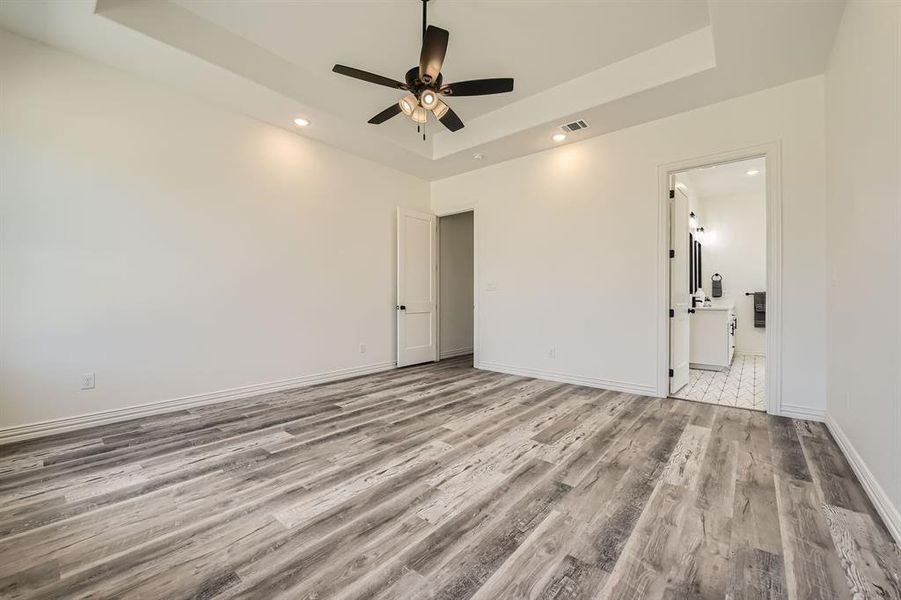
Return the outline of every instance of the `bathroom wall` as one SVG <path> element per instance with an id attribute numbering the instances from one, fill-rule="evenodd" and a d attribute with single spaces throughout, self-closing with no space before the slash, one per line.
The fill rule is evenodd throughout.
<path id="1" fill-rule="evenodd" d="M 735 306 L 738 325 L 736 332 L 736 352 L 764 355 L 766 347 L 766 328 L 754 328 L 753 299 L 744 293 L 766 290 L 766 194 L 753 193 L 705 196 L 700 199 L 703 212 L 702 224 L 705 230 L 705 238 L 702 255 L 703 275 L 702 286 L 709 296 L 712 292 L 711 276 L 716 272 L 722 275 L 723 296 L 716 301 L 732 302 Z"/>

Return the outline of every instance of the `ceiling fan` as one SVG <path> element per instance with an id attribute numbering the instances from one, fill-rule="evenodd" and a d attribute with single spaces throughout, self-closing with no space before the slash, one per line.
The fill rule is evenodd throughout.
<path id="1" fill-rule="evenodd" d="M 368 82 L 410 92 L 405 96 L 367 121 L 372 124 L 380 124 L 402 112 L 419 125 L 427 123 L 429 111 L 450 131 L 457 131 L 465 126 L 460 118 L 439 96 L 476 96 L 512 92 L 514 84 L 513 78 L 497 78 L 473 80 L 444 84 L 441 72 L 449 40 L 449 31 L 427 24 L 427 5 L 429 0 L 423 0 L 423 39 L 419 64 L 407 71 L 404 82 L 343 65 L 337 64 L 332 68 L 334 72 Z"/>

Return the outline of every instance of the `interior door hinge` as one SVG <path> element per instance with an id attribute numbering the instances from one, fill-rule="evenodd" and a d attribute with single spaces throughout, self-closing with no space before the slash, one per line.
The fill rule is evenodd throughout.
<path id="1" fill-rule="evenodd" d="M 674 249 L 670 249 L 669 252 L 669 256 L 670 258 L 674 258 L 675 256 L 675 251 Z"/>
<path id="2" fill-rule="evenodd" d="M 673 369 L 669 369 L 669 377 L 674 377 L 674 371 Z"/>
<path id="3" fill-rule="evenodd" d="M 676 190 L 672 189 L 670 190 L 669 191 L 669 198 L 672 199 L 675 197 L 675 191 Z"/>
<path id="4" fill-rule="evenodd" d="M 669 317 L 672 318 L 675 316 L 674 313 L 674 309 L 670 308 L 672 309 L 669 309 Z"/>

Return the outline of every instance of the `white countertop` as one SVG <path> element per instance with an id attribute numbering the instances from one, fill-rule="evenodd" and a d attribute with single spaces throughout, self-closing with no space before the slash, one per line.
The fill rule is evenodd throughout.
<path id="1" fill-rule="evenodd" d="M 710 306 L 700 306 L 700 305 L 693 307 L 698 311 L 711 311 L 718 310 L 725 311 L 734 309 L 734 303 L 715 303 Z"/>

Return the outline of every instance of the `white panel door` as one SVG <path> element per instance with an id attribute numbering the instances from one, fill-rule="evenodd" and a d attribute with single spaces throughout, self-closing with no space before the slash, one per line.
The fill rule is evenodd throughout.
<path id="1" fill-rule="evenodd" d="M 689 377 L 690 323 L 689 318 L 690 299 L 689 284 L 689 205 L 687 196 L 677 188 L 670 203 L 671 247 L 674 252 L 670 260 L 670 371 L 670 393 L 676 392 L 688 383 Z"/>
<path id="2" fill-rule="evenodd" d="M 436 295 L 437 247 L 437 218 L 432 215 L 398 207 L 397 220 L 398 243 L 397 254 L 397 366 L 404 366 L 437 360 L 437 302 Z"/>

